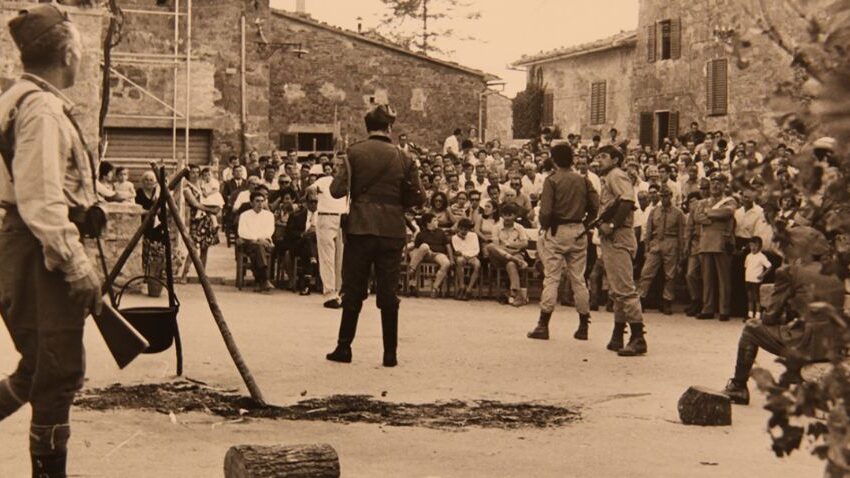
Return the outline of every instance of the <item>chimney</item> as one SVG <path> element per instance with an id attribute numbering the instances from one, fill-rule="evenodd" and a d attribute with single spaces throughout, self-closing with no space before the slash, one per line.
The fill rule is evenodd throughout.
<path id="1" fill-rule="evenodd" d="M 307 13 L 306 8 L 306 0 L 296 0 L 296 13 L 301 14 L 305 14 Z"/>

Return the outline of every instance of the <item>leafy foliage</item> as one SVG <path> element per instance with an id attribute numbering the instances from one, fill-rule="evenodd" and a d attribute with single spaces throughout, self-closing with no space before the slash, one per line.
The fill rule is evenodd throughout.
<path id="1" fill-rule="evenodd" d="M 751 65 L 750 48 L 754 41 L 766 39 L 786 53 L 790 66 L 796 71 L 793 80 L 777 84 L 769 105 L 777 114 L 780 139 L 798 147 L 794 164 L 800 171 L 795 184 L 811 211 L 812 225 L 826 233 L 846 237 L 850 232 L 850 192 L 847 180 L 850 175 L 850 160 L 847 155 L 850 142 L 850 0 L 742 0 L 745 14 L 730 19 L 730 24 L 715 30 L 715 37 L 726 45 L 727 52 L 734 57 L 738 68 L 747 68 Z M 850 324 L 842 313 L 825 304 L 810 304 L 805 319 L 828 320 L 835 340 L 829 363 L 820 378 L 797 384 L 786 370 L 777 380 L 765 369 L 754 369 L 752 376 L 760 389 L 767 394 L 766 408 L 771 414 L 768 424 L 776 456 L 786 456 L 807 443 L 814 455 L 826 461 L 826 477 L 850 477 L 850 372 L 845 352 L 850 346 Z M 825 135 L 835 137 L 838 147 L 834 164 L 837 175 L 826 185 L 821 170 L 815 169 L 810 141 Z M 846 270 L 850 254 L 850 242 L 837 240 L 835 255 Z M 799 358 L 793 352 L 782 361 L 790 370 L 800 365 Z"/>
<path id="2" fill-rule="evenodd" d="M 543 114 L 544 92 L 544 87 L 534 84 L 528 84 L 525 90 L 517 94 L 512 105 L 513 127 L 513 137 L 516 138 L 526 139 L 535 137 L 540 134 Z"/>
<path id="3" fill-rule="evenodd" d="M 452 20 L 466 20 L 465 25 L 472 25 L 468 22 L 481 19 L 481 11 L 474 10 L 471 2 L 460 0 L 381 0 L 387 9 L 372 32 L 385 36 L 403 47 L 426 54 L 434 54 L 447 55 L 453 52 L 445 48 L 441 40 L 452 38 L 466 40 L 475 40 L 472 36 L 461 37 L 457 31 L 445 25 Z"/>

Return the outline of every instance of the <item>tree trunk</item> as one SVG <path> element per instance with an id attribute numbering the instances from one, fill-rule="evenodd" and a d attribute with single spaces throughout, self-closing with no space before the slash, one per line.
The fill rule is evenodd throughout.
<path id="1" fill-rule="evenodd" d="M 337 452 L 328 444 L 312 444 L 311 445 L 273 446 L 238 445 L 230 448 L 225 457 L 225 478 L 338 478 L 340 474 L 340 467 Z"/>
<path id="2" fill-rule="evenodd" d="M 680 418 L 683 424 L 709 426 L 726 426 L 731 425 L 731 401 L 727 396 L 721 393 L 700 387 L 691 387 L 679 398 L 678 409 Z"/>

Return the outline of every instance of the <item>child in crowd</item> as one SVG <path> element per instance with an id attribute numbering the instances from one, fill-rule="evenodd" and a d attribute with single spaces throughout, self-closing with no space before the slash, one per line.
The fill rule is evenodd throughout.
<path id="1" fill-rule="evenodd" d="M 136 194 L 135 188 L 132 182 L 130 182 L 128 178 L 129 174 L 125 167 L 118 167 L 115 171 L 115 181 L 113 186 L 116 193 L 117 193 L 124 198 L 122 202 L 134 203 Z"/>
<path id="2" fill-rule="evenodd" d="M 213 178 L 209 168 L 204 168 L 201 173 L 201 197 L 200 201 L 202 205 L 210 207 L 223 208 L 225 202 L 223 197 L 219 190 L 220 186 L 219 181 Z M 212 221 L 212 227 L 218 227 L 218 219 L 217 215 L 211 215 Z M 206 214 L 205 212 L 198 210 L 198 215 Z"/>
<path id="3" fill-rule="evenodd" d="M 750 252 L 745 259 L 745 278 L 748 303 L 748 318 L 760 318 L 760 287 L 765 275 L 773 265 L 761 251 L 762 247 L 762 239 L 756 236 L 749 239 L 749 246 Z"/>
<path id="4" fill-rule="evenodd" d="M 528 246 L 529 240 L 527 233 L 523 227 L 516 222 L 519 212 L 519 207 L 512 203 L 503 204 L 500 211 L 501 221 L 501 226 L 493 236 L 493 242 L 486 247 L 487 255 L 494 267 L 504 267 L 509 278 L 510 290 L 507 296 L 507 303 L 511 305 L 520 306 L 527 303 L 527 297 L 523 297 L 520 293 L 520 271 L 525 270 L 528 266 L 524 253 Z"/>
<path id="5" fill-rule="evenodd" d="M 414 248 L 410 254 L 409 275 L 415 277 L 419 265 L 423 260 L 435 262 L 439 268 L 432 285 L 431 296 L 436 298 L 452 262 L 453 255 L 450 242 L 446 232 L 438 227 L 438 219 L 433 213 L 424 213 L 421 220 L 426 227 L 417 234 L 414 243 Z"/>
<path id="6" fill-rule="evenodd" d="M 458 231 L 452 238 L 452 248 L 455 254 L 456 287 L 457 291 L 456 296 L 457 300 L 468 300 L 471 293 L 477 282 L 481 263 L 478 257 L 480 250 L 478 238 L 477 234 L 469 232 L 473 229 L 473 222 L 468 218 L 464 217 L 459 220 L 458 225 Z M 468 285 L 464 286 L 464 266 L 469 265 L 472 269 L 470 276 Z"/>

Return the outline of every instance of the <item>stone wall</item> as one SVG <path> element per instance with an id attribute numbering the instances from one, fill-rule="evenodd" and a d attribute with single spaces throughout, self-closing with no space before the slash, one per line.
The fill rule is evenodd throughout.
<path id="1" fill-rule="evenodd" d="M 485 127 L 483 133 L 484 138 L 487 142 L 498 138 L 503 145 L 513 139 L 513 131 L 512 100 L 504 95 L 498 94 L 489 94 L 486 98 L 485 119 Z"/>
<path id="2" fill-rule="evenodd" d="M 83 56 L 76 85 L 65 92 L 78 106 L 74 111 L 90 146 L 95 149 L 98 141 L 97 122 L 100 107 L 101 73 L 99 65 L 101 57 L 101 37 L 103 29 L 103 10 L 88 8 L 62 7 L 68 12 L 81 34 L 83 47 Z M 0 57 L 0 91 L 5 90 L 22 72 L 18 52 L 6 26 L 9 20 L 15 16 L 19 10 L 35 3 L 20 1 L 1 1 L 0 6 L 0 49 L 3 53 Z"/>
<path id="3" fill-rule="evenodd" d="M 436 149 L 455 127 L 478 127 L 479 95 L 486 86 L 482 77 L 339 34 L 323 28 L 292 20 L 272 13 L 267 34 L 271 42 L 300 42 L 310 54 L 300 59 L 291 52 L 279 51 L 272 54 L 269 62 L 271 70 L 271 139 L 276 141 L 294 125 L 333 125 L 339 121 L 338 134 L 350 142 L 364 138 L 366 134 L 363 118 L 373 96 L 378 102 L 388 100 L 398 113 L 394 133 L 407 133 L 411 141 L 428 148 Z"/>
<path id="4" fill-rule="evenodd" d="M 241 40 L 240 17 L 246 15 L 246 95 L 247 101 L 246 146 L 264 151 L 271 147 L 268 136 L 269 75 L 265 56 L 259 52 L 256 21 L 265 22 L 269 15 L 268 0 L 194 0 L 192 20 L 192 52 L 190 94 L 191 128 L 213 129 L 213 153 L 225 157 L 241 151 Z M 173 16 L 153 16 L 127 12 L 124 39 L 115 51 L 137 53 L 172 53 L 174 49 L 174 35 Z M 164 66 L 119 64 L 115 67 L 136 83 L 144 87 L 170 105 L 175 95 L 173 66 Z M 157 115 L 170 114 L 166 108 L 141 93 L 124 80 L 114 78 L 110 113 L 140 115 Z M 119 126 L 171 127 L 171 120 L 126 120 L 112 120 L 107 124 Z M 185 110 L 186 86 L 185 64 L 178 67 L 176 95 L 179 112 Z M 157 9 L 151 0 L 121 0 L 122 8 Z M 181 17 L 179 51 L 186 52 L 185 17 Z M 158 7 L 164 12 L 172 11 L 174 7 Z"/>
<path id="5" fill-rule="evenodd" d="M 684 132 L 691 121 L 698 121 L 703 130 L 721 130 L 730 133 L 733 139 L 761 139 L 763 133 L 768 139 L 778 131 L 766 100 L 779 82 L 790 79 L 793 73 L 790 67 L 791 58 L 763 35 L 750 33 L 749 16 L 743 9 L 748 0 L 670 0 L 665 2 L 640 1 L 638 43 L 634 58 L 632 123 L 637 125 L 639 113 L 663 110 L 679 111 L 679 133 Z M 682 27 L 681 55 L 679 59 L 647 61 L 647 25 L 671 18 L 680 18 Z M 728 114 L 721 116 L 708 116 L 706 108 L 706 63 L 711 59 L 728 58 Z M 747 54 L 749 65 L 742 69 L 721 43 L 714 39 L 714 27 L 736 24 L 739 31 L 753 43 Z M 779 6 L 771 3 L 772 15 L 776 21 L 786 22 L 797 16 L 781 12 Z"/>
<path id="6" fill-rule="evenodd" d="M 628 137 L 636 134 L 636 124 L 631 115 L 631 100 L 632 96 L 631 83 L 634 49 L 633 45 L 621 47 L 545 63 L 538 66 L 543 72 L 543 86 L 554 93 L 554 124 L 560 126 L 564 136 L 569 133 L 580 133 L 585 138 L 589 138 L 596 133 L 605 133 L 612 127 L 618 128 L 622 137 Z M 590 120 L 591 83 L 606 80 L 606 123 L 593 125 Z"/>

